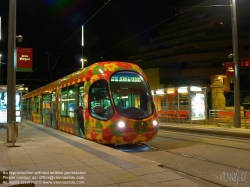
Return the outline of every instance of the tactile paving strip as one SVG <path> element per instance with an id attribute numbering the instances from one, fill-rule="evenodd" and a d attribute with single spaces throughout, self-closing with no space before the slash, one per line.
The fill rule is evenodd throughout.
<path id="1" fill-rule="evenodd" d="M 26 123 L 32 127 L 37 129 L 56 138 L 80 149 L 93 155 L 110 163 L 113 164 L 118 167 L 125 169 L 130 169 L 142 167 L 140 166 L 130 162 L 114 156 L 104 152 L 98 150 L 86 145 L 80 143 L 76 141 L 70 139 L 66 137 L 60 135 L 51 131 L 49 131 L 36 125 L 34 125 L 28 122 L 24 122 Z"/>

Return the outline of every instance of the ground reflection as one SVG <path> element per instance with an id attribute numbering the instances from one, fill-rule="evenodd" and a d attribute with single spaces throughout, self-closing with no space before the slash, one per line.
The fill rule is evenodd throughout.
<path id="1" fill-rule="evenodd" d="M 106 145 L 112 148 L 126 152 L 145 152 L 149 150 L 150 149 L 148 145 L 145 143 L 142 143 L 138 144 L 134 144 L 118 145 Z"/>

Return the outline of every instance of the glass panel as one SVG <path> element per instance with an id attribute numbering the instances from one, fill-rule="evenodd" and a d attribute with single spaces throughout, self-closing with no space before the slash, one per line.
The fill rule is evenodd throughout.
<path id="1" fill-rule="evenodd" d="M 7 92 L 0 92 L 1 93 L 1 97 L 0 110 L 7 110 Z"/>
<path id="2" fill-rule="evenodd" d="M 79 119 L 80 123 L 83 123 L 83 111 L 85 107 L 84 98 L 84 87 L 82 86 L 83 87 L 79 87 Z"/>
<path id="3" fill-rule="evenodd" d="M 16 103 L 16 110 L 19 110 L 20 112 L 21 108 L 21 97 L 20 93 L 16 93 L 16 101 L 15 99 Z"/>
<path id="4" fill-rule="evenodd" d="M 74 118 L 74 113 L 76 105 L 76 88 L 72 88 L 74 89 L 69 89 L 68 92 L 68 103 L 69 109 L 68 107 L 69 114 L 67 115 L 71 118 Z"/>
<path id="5" fill-rule="evenodd" d="M 51 97 L 51 123 L 53 128 L 55 128 L 56 122 L 55 121 L 55 117 L 56 105 L 55 100 L 56 102 L 56 95 L 54 90 Z"/>
<path id="6" fill-rule="evenodd" d="M 166 101 L 167 105 L 166 107 L 167 109 L 168 110 L 178 110 L 178 93 L 174 94 L 167 94 L 167 103 Z"/>
<path id="7" fill-rule="evenodd" d="M 63 116 L 67 116 L 68 114 L 67 115 L 68 103 L 68 92 L 69 91 L 65 90 L 63 92 L 62 90 L 61 97 L 61 115 Z"/>
<path id="8" fill-rule="evenodd" d="M 79 106 L 84 106 L 84 96 L 83 98 L 84 94 L 84 87 L 83 86 L 79 88 Z"/>
<path id="9" fill-rule="evenodd" d="M 94 117 L 102 120 L 106 120 L 110 119 L 113 115 L 114 112 L 112 107 L 111 104 L 108 88 L 108 85 L 106 81 L 104 80 L 100 80 L 93 83 L 90 88 L 89 97 L 90 102 L 89 106 L 90 114 Z"/>
<path id="10" fill-rule="evenodd" d="M 34 99 L 34 108 L 33 109 L 34 113 L 38 114 L 39 104 L 39 100 L 38 96 L 35 96 Z"/>
<path id="11" fill-rule="evenodd" d="M 179 110 L 188 110 L 188 93 L 179 93 Z"/>
<path id="12" fill-rule="evenodd" d="M 44 95 L 43 98 L 43 114 L 48 114 L 50 109 L 50 94 L 46 94 L 48 95 Z"/>
<path id="13" fill-rule="evenodd" d="M 74 118 L 74 114 L 76 105 L 75 101 L 76 97 L 76 88 L 74 88 L 67 90 L 63 90 L 61 96 L 61 115 L 63 116 L 67 116 L 71 118 Z"/>
<path id="14" fill-rule="evenodd" d="M 116 108 L 119 114 L 120 114 L 125 117 L 129 118 L 138 119 L 142 119 L 148 117 L 152 114 L 153 110 L 153 103 L 150 92 L 148 86 L 141 76 L 138 73 L 125 71 L 121 71 L 116 73 L 112 75 L 111 80 L 111 88 L 112 94 Z"/>

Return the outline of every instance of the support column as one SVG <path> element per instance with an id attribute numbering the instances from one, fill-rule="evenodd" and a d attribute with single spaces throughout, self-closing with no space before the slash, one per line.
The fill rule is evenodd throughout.
<path id="1" fill-rule="evenodd" d="M 211 87 L 212 99 L 212 109 L 218 109 L 225 110 L 226 108 L 226 100 L 224 94 L 224 89 L 223 84 L 219 79 L 215 79 L 213 83 L 210 87 Z"/>

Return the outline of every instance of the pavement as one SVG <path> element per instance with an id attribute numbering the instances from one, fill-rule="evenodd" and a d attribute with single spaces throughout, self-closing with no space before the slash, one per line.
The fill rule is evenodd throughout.
<path id="1" fill-rule="evenodd" d="M 70 187 L 79 184 L 78 186 L 95 187 L 161 187 L 170 186 L 195 187 L 199 185 L 188 179 L 171 171 L 161 167 L 161 163 L 159 163 L 149 160 L 103 145 L 57 130 L 38 124 L 28 121 L 24 121 L 19 125 L 18 132 L 18 138 L 16 143 L 6 143 L 7 139 L 7 130 L 2 128 L 0 131 L 0 183 L 2 178 L 5 178 L 4 183 L 0 184 L 1 187 L 18 185 L 19 187 L 21 183 L 33 183 L 37 187 L 55 186 L 59 187 L 64 186 Z M 7 177 L 9 177 L 9 181 L 6 181 Z M 25 186 L 32 186 L 31 184 Z"/>
<path id="2" fill-rule="evenodd" d="M 18 138 L 16 143 L 6 143 L 7 139 L 7 131 L 4 127 L 0 129 L 0 187 L 11 186 L 22 182 L 31 182 L 37 186 L 45 187 L 48 186 L 65 186 L 69 187 L 79 183 L 78 186 L 95 187 L 161 187 L 169 186 L 194 187 L 199 185 L 190 180 L 167 169 L 161 167 L 161 163 L 146 159 L 103 145 L 60 131 L 38 124 L 28 121 L 24 121 L 19 127 Z M 204 122 L 190 123 L 184 123 L 168 122 L 160 121 L 160 129 L 165 129 L 177 131 L 182 131 L 207 134 L 219 136 L 223 136 L 243 138 L 250 138 L 250 129 L 247 129 L 243 124 L 241 128 L 234 128 L 233 123 L 231 127 L 221 123 L 219 127 L 213 124 L 209 124 Z M 5 184 L 1 184 L 1 172 L 6 175 L 5 171 L 9 171 L 9 176 L 11 180 Z"/>

